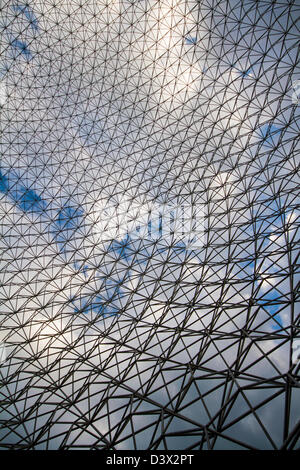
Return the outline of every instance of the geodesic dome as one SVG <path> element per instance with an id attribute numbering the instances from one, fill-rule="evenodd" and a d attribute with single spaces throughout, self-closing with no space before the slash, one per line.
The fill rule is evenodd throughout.
<path id="1" fill-rule="evenodd" d="M 210 0 L 196 1 L 55 0 L 3 1 L 1 9 L 2 28 L 0 93 L 1 129 L 0 195 L 1 219 L 0 370 L 1 384 L 0 448 L 18 449 L 299 449 L 299 319 L 296 301 L 299 296 L 298 229 L 299 101 L 299 3 L 295 1 Z M 197 247 L 174 238 L 108 234 L 103 240 L 103 214 L 107 207 L 117 206 L 126 200 L 132 205 L 177 204 L 201 207 L 204 221 L 203 240 Z"/>

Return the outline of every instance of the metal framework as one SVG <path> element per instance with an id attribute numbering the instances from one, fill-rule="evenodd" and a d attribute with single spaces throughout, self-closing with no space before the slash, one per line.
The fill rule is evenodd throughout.
<path id="1" fill-rule="evenodd" d="M 1 10 L 2 30 L 0 84 L 1 139 L 0 184 L 1 229 L 0 358 L 0 449 L 298 449 L 300 444 L 299 317 L 296 302 L 299 296 L 298 228 L 299 224 L 299 18 L 299 1 L 243 0 L 163 1 L 39 0 L 3 0 Z M 182 203 L 204 207 L 205 231 L 202 246 L 190 247 L 177 240 L 122 237 L 103 241 L 100 227 L 104 208 L 124 200 L 134 203 Z"/>

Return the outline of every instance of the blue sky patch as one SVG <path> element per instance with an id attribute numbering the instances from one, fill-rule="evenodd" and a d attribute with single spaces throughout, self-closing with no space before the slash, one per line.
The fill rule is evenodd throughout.
<path id="1" fill-rule="evenodd" d="M 98 294 L 98 295 L 91 297 L 84 297 L 78 300 L 74 306 L 74 313 L 94 314 L 98 315 L 103 318 L 107 318 L 113 316 L 119 315 L 119 309 L 115 306 L 110 305 L 109 303 L 102 295 Z M 71 302 L 74 304 L 74 301 Z"/>
<path id="2" fill-rule="evenodd" d="M 74 236 L 74 235 L 79 228 L 82 223 L 83 217 L 83 211 L 78 207 L 64 206 L 58 213 L 58 215 L 52 227 L 52 231 L 59 248 L 62 253 L 66 253 L 66 246 Z M 76 266 L 78 266 L 78 263 L 76 259 Z"/>
<path id="3" fill-rule="evenodd" d="M 38 22 L 34 13 L 31 8 L 27 5 L 17 4 L 19 5 L 14 4 L 16 5 L 12 5 L 12 9 L 16 12 L 20 12 L 20 13 L 24 14 L 24 15 L 30 24 L 33 30 L 37 31 L 38 29 Z"/>
<path id="4" fill-rule="evenodd" d="M 8 180 L 6 176 L 0 171 L 0 192 L 7 193 L 9 189 L 8 184 Z"/>
<path id="5" fill-rule="evenodd" d="M 110 246 L 110 247 L 109 251 L 112 252 L 118 256 L 118 258 L 126 261 L 130 261 L 132 257 L 133 253 L 133 251 L 130 245 L 131 245 L 131 241 L 130 236 L 126 235 L 122 240 L 113 240 Z"/>
<path id="6" fill-rule="evenodd" d="M 185 39 L 185 43 L 188 45 L 196 45 L 197 43 L 197 37 L 195 36 L 191 37 L 193 36 L 187 36 Z"/>
<path id="7" fill-rule="evenodd" d="M 252 68 L 250 68 L 246 70 L 238 70 L 239 73 L 242 78 L 243 78 L 251 77 L 253 75 L 253 71 Z"/>
<path id="8" fill-rule="evenodd" d="M 62 229 L 75 230 L 77 229 L 81 222 L 83 214 L 83 211 L 79 208 L 78 207 L 74 208 L 70 206 L 65 206 L 59 211 L 58 216 L 56 220 L 56 224 Z"/>
<path id="9" fill-rule="evenodd" d="M 281 129 L 272 124 L 265 124 L 259 128 L 259 134 L 264 144 L 272 147 L 277 145 L 280 137 Z"/>
<path id="10" fill-rule="evenodd" d="M 11 44 L 15 49 L 20 51 L 20 52 L 26 59 L 28 61 L 32 59 L 32 55 L 29 49 L 27 44 L 25 42 L 15 39 L 11 42 Z"/>
<path id="11" fill-rule="evenodd" d="M 280 308 L 280 304 L 278 303 L 279 299 L 280 301 L 281 295 L 276 289 L 272 289 L 261 296 L 261 298 L 257 301 L 258 305 L 259 305 L 263 306 L 266 311 L 271 315 L 272 315 L 274 320 L 274 324 L 272 326 L 273 329 L 276 330 L 283 328 L 283 326 L 281 318 L 279 314 L 277 314 Z"/>
<path id="12" fill-rule="evenodd" d="M 44 211 L 46 206 L 45 203 L 39 195 L 33 190 L 29 189 L 25 187 L 20 187 L 17 191 L 18 195 L 17 200 L 17 202 L 19 206 L 24 212 L 30 212 L 28 211 L 40 213 Z"/>

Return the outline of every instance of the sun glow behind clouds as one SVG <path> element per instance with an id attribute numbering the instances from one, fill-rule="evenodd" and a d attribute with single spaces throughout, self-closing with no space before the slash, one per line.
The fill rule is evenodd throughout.
<path id="1" fill-rule="evenodd" d="M 186 92 L 192 93 L 197 91 L 197 83 L 201 76 L 201 69 L 197 63 L 190 62 L 189 58 L 182 58 L 183 47 L 189 49 L 185 42 L 185 37 L 194 23 L 193 19 L 187 10 L 187 1 L 168 1 L 154 2 L 147 16 L 147 21 L 146 42 L 148 47 L 144 49 L 144 61 L 150 77 L 154 77 L 153 85 L 156 89 L 155 94 L 159 101 L 167 104 L 175 98 L 183 101 L 186 97 Z M 163 69 L 165 74 L 159 74 Z"/>

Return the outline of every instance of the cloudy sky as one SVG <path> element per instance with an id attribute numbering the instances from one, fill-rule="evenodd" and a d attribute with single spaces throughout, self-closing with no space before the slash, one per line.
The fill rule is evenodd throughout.
<path id="1" fill-rule="evenodd" d="M 1 356 L 1 417 L 0 446 L 45 449 L 85 447 L 128 449 L 156 448 L 273 449 L 292 442 L 287 439 L 299 419 L 299 365 L 292 362 L 293 346 L 300 332 L 296 301 L 299 290 L 298 248 L 299 196 L 299 109 L 296 84 L 299 79 L 299 3 L 295 2 L 209 1 L 57 1 L 46 1 L 4 2 L 1 20 L 3 31 L 0 70 L 1 153 L 0 170 L 1 246 L 0 339 L 4 352 Z M 194 249 L 175 238 L 154 240 L 148 237 L 103 237 L 103 209 L 125 202 L 134 207 L 186 204 L 203 210 L 205 230 L 201 245 Z"/>

